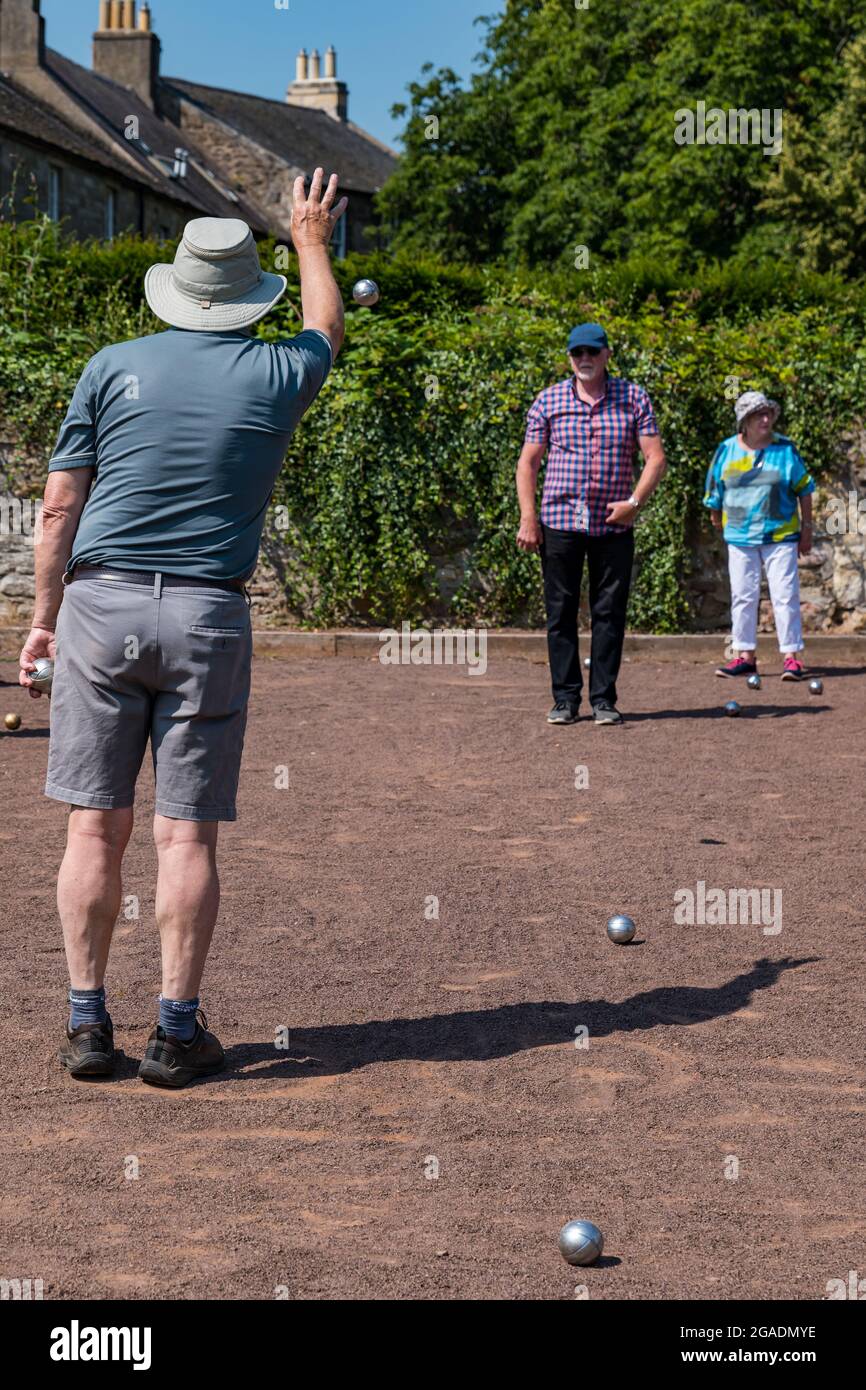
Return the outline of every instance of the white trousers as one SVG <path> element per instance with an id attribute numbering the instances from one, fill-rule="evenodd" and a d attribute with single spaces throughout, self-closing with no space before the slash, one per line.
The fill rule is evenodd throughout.
<path id="1" fill-rule="evenodd" d="M 766 573 L 774 615 L 779 648 L 782 654 L 800 652 L 803 648 L 798 567 L 798 544 L 794 541 L 752 546 L 728 544 L 729 568 L 732 599 L 732 647 L 734 651 L 752 651 L 756 649 L 762 566 Z"/>

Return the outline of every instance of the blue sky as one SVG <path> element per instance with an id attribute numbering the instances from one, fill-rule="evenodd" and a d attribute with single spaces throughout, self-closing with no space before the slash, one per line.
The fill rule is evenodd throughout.
<path id="1" fill-rule="evenodd" d="M 502 12 L 502 0 L 289 0 L 289 10 L 276 10 L 274 0 L 151 0 L 153 26 L 163 43 L 162 73 L 281 99 L 295 71 L 295 57 L 300 48 L 325 50 L 332 42 L 338 53 L 338 75 L 349 84 L 349 117 L 380 139 L 394 145 L 401 127 L 388 115 L 391 104 L 404 99 L 406 83 L 417 78 L 424 62 L 451 67 L 464 79 L 471 73 L 484 30 L 472 22 L 477 15 Z M 84 66 L 91 67 L 91 39 L 98 22 L 99 0 L 42 0 L 48 44 Z"/>

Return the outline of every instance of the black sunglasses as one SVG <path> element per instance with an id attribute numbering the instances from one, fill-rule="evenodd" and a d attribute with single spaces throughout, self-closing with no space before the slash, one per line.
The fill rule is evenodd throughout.
<path id="1" fill-rule="evenodd" d="M 588 354 L 593 358 L 597 357 L 602 350 L 598 347 L 583 346 L 570 350 L 571 357 L 578 357 L 584 354 Z"/>

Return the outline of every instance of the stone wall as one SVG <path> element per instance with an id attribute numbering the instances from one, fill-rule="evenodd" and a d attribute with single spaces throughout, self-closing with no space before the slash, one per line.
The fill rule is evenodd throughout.
<path id="1" fill-rule="evenodd" d="M 815 495 L 815 543 L 813 555 L 800 561 L 801 589 L 806 632 L 866 633 L 866 438 L 842 455 L 836 476 Z M 0 625 L 16 625 L 30 621 L 34 594 L 34 556 L 33 537 L 37 521 L 36 504 L 11 494 L 3 479 L 3 462 L 12 449 L 0 439 Z M 695 571 L 690 581 L 695 616 L 694 631 L 729 632 L 729 595 L 725 549 L 718 537 L 702 529 L 695 537 Z M 281 544 L 276 543 L 271 526 L 265 532 L 259 569 L 250 585 L 256 627 L 293 626 L 301 615 L 291 613 L 281 581 Z M 434 557 L 444 600 L 430 617 L 444 616 L 447 598 L 459 585 L 465 560 L 472 549 L 465 535 L 455 536 L 454 550 Z M 761 632 L 773 632 L 772 612 L 765 586 L 761 610 Z M 358 605 L 359 621 L 364 622 L 364 603 Z"/>
<path id="2" fill-rule="evenodd" d="M 866 632 L 866 437 L 857 440 L 840 461 L 838 473 L 830 483 L 824 483 L 815 496 L 816 539 L 814 555 L 801 563 L 801 588 L 805 620 L 810 630 Z"/>
<path id="3" fill-rule="evenodd" d="M 0 489 L 0 626 L 19 626 L 31 622 L 35 596 L 34 557 L 34 537 L 38 536 L 38 527 L 41 504 L 34 500 L 20 498 Z M 252 596 L 254 620 L 257 628 L 284 627 L 292 625 L 292 617 L 276 572 L 267 553 L 267 548 L 263 547 L 258 569 L 248 587 Z"/>
<path id="4" fill-rule="evenodd" d="M 5 495 L 0 496 L 0 624 L 13 625 L 28 621 L 32 615 L 35 594 L 33 530 L 32 520 L 28 528 L 20 523 L 22 508 L 19 499 Z M 31 510 L 28 503 L 27 512 Z"/>

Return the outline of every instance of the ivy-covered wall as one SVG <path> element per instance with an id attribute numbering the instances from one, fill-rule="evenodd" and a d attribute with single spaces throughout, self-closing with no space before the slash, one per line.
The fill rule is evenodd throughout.
<path id="1" fill-rule="evenodd" d="M 776 277 L 771 266 L 746 278 L 711 269 L 683 285 L 662 266 L 639 264 L 547 276 L 506 268 L 462 269 L 415 258 L 353 257 L 336 267 L 348 308 L 347 342 L 332 376 L 298 431 L 275 492 L 264 547 L 296 620 L 314 626 L 432 620 L 537 625 L 542 617 L 538 562 L 515 549 L 517 521 L 514 474 L 528 406 L 537 393 L 564 371 L 567 328 L 584 317 L 604 321 L 615 349 L 613 370 L 644 385 L 654 401 L 670 464 L 669 474 L 638 527 L 638 562 L 629 623 L 636 630 L 675 632 L 706 624 L 706 588 L 700 584 L 713 543 L 700 503 L 706 467 L 719 440 L 734 430 L 732 399 L 743 389 L 762 387 L 784 405 L 780 428 L 793 437 L 815 472 L 831 487 L 849 468 L 845 441 L 856 427 L 864 385 L 863 287 L 824 277 Z M 79 372 L 90 356 L 106 343 L 161 330 L 142 301 L 142 277 L 153 260 L 172 259 L 173 249 L 128 239 L 106 246 L 63 242 L 46 221 L 16 227 L 0 223 L 0 440 L 7 440 L 0 491 L 22 497 L 40 494 L 46 460 Z M 292 265 L 288 298 L 258 329 L 275 338 L 299 330 L 298 287 Z M 374 311 L 354 306 L 350 287 L 362 273 L 378 281 L 383 297 Z M 273 267 L 276 248 L 264 245 L 262 263 Z"/>

